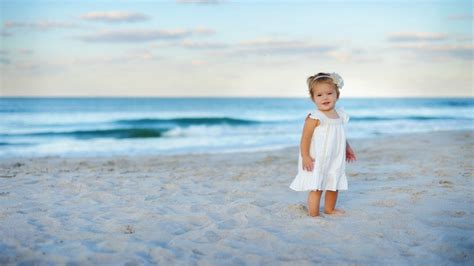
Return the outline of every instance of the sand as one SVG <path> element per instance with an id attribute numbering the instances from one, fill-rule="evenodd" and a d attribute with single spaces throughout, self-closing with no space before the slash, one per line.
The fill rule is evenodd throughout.
<path id="1" fill-rule="evenodd" d="M 474 264 L 473 131 L 444 131 L 383 137 L 375 139 L 348 139 L 358 158 L 356 162 L 347 165 L 349 190 L 340 192 L 337 207 L 347 211 L 343 216 L 322 215 L 318 217 L 309 217 L 306 208 L 307 192 L 296 192 L 288 188 L 296 173 L 298 146 L 275 151 L 200 155 L 82 158 L 45 157 L 41 158 L 8 158 L 0 161 L 0 264 L 90 264 L 139 265 L 145 264 L 174 265 L 310 265 L 321 263 L 359 265 L 384 265 L 417 264 L 427 265 Z"/>

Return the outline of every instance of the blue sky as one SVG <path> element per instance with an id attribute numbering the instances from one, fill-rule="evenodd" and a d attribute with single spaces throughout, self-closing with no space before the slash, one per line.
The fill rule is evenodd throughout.
<path id="1" fill-rule="evenodd" d="M 472 1 L 216 1 L 0 1 L 0 45 L 1 96 L 236 96 L 307 97 L 306 77 L 318 72 L 337 72 L 344 78 L 345 84 L 341 97 L 408 97 L 431 96 L 472 96 L 473 54 L 472 33 L 473 17 Z"/>

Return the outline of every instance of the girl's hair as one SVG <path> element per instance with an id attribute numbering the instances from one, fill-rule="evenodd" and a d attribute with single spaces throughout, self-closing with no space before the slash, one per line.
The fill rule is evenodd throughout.
<path id="1" fill-rule="evenodd" d="M 338 86 L 334 83 L 332 79 L 328 77 L 323 77 L 316 79 L 314 78 L 324 75 L 330 75 L 329 73 L 325 73 L 321 72 L 319 73 L 311 76 L 307 78 L 307 83 L 311 100 L 313 100 L 314 92 L 313 93 L 313 88 L 319 83 L 329 83 L 334 85 L 336 90 L 337 98 L 338 100 L 340 93 Z"/>

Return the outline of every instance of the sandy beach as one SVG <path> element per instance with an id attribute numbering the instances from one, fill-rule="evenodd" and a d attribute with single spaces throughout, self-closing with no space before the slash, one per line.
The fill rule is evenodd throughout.
<path id="1" fill-rule="evenodd" d="M 349 189 L 339 194 L 337 207 L 346 210 L 345 216 L 307 216 L 306 203 L 307 192 L 293 192 L 288 186 L 296 174 L 298 147 L 266 152 L 163 156 L 80 158 L 45 157 L 41 158 L 12 158 L 0 161 L 0 264 L 89 264 L 140 265 L 145 264 L 176 265 L 311 265 L 322 263 L 353 265 L 472 265 L 474 261 L 474 206 L 473 165 L 474 137 L 472 131 L 442 131 L 433 133 L 408 134 L 372 139 L 348 139 L 359 160 L 347 165 Z"/>

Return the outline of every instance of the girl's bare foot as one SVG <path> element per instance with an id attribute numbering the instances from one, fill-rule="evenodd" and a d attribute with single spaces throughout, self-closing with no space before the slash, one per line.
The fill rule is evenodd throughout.
<path id="1" fill-rule="evenodd" d="M 337 209 L 335 208 L 332 213 L 333 214 L 343 214 L 346 212 L 342 209 Z"/>
<path id="2" fill-rule="evenodd" d="M 329 212 L 325 211 L 325 214 L 336 215 L 341 215 L 345 213 L 346 212 L 342 209 L 338 209 L 337 208 L 333 209 L 333 210 Z"/>

